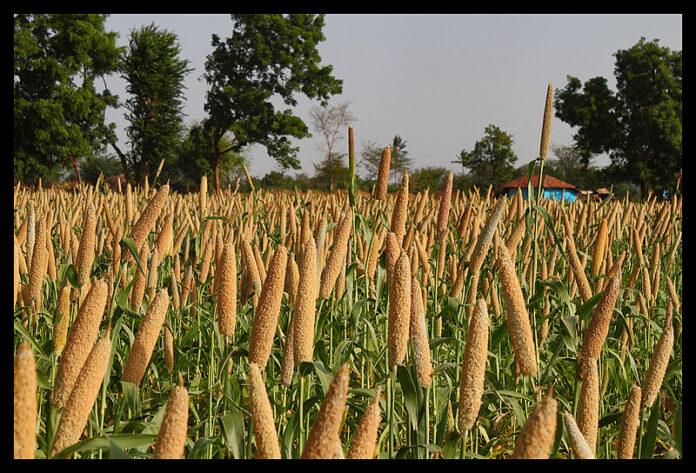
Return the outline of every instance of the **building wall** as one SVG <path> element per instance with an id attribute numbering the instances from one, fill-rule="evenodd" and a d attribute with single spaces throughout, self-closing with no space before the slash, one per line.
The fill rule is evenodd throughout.
<path id="1" fill-rule="evenodd" d="M 574 202 L 577 198 L 577 192 L 571 189 L 553 188 L 543 188 L 543 197 L 547 199 L 558 200 L 563 200 L 563 199 L 567 202 Z M 518 188 L 508 188 L 507 193 L 508 197 L 514 197 L 517 192 Z M 527 187 L 521 188 L 523 197 L 525 200 L 528 198 L 527 193 Z"/>

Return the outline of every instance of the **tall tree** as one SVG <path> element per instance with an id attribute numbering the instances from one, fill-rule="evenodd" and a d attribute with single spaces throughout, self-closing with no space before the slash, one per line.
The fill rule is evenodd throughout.
<path id="1" fill-rule="evenodd" d="M 332 192 L 336 187 L 336 183 L 347 181 L 348 177 L 348 168 L 345 163 L 346 159 L 346 153 L 333 153 L 314 166 L 315 170 L 315 180 L 319 183 L 328 183 L 328 189 Z"/>
<path id="2" fill-rule="evenodd" d="M 345 166 L 341 160 L 345 157 L 345 153 L 338 153 L 336 149 L 348 127 L 356 119 L 349 109 L 350 102 L 344 102 L 336 105 L 323 107 L 315 107 L 311 110 L 310 117 L 314 131 L 320 135 L 322 140 L 319 146 L 321 152 L 324 157 L 319 164 L 314 166 L 316 172 L 322 176 L 321 178 L 329 178 L 329 189 L 333 192 L 338 175 Z"/>
<path id="3" fill-rule="evenodd" d="M 122 76 L 127 82 L 126 89 L 130 96 L 125 103 L 129 125 L 126 131 L 132 147 L 125 157 L 119 148 L 112 142 L 114 148 L 131 171 L 137 181 L 143 180 L 145 176 L 154 173 L 162 159 L 165 163 L 174 161 L 176 147 L 181 139 L 184 93 L 183 79 L 192 69 L 188 68 L 189 61 L 180 58 L 180 48 L 177 37 L 174 33 L 159 28 L 154 23 L 131 31 L 127 51 L 123 59 L 121 70 Z"/>
<path id="4" fill-rule="evenodd" d="M 317 45 L 326 39 L 323 33 L 324 16 L 308 14 L 270 14 L 248 15 L 231 15 L 234 24 L 231 36 L 223 41 L 216 34 L 212 35 L 213 52 L 206 59 L 204 76 L 210 87 L 204 108 L 208 115 L 206 126 L 213 131 L 215 158 L 213 165 L 216 187 L 219 188 L 219 159 L 226 151 L 219 142 L 228 131 L 232 136 L 231 150 L 237 151 L 253 143 L 262 144 L 283 169 L 300 169 L 300 164 L 297 155 L 298 147 L 292 146 L 288 137 L 303 138 L 310 135 L 307 125 L 288 108 L 278 112 L 270 99 L 278 96 L 286 107 L 294 107 L 297 103 L 296 95 L 300 93 L 311 99 L 318 99 L 323 106 L 328 102 L 329 97 L 342 92 L 342 81 L 332 76 L 332 65 L 322 65 Z"/>
<path id="5" fill-rule="evenodd" d="M 117 97 L 107 89 L 98 92 L 94 82 L 117 70 L 120 52 L 116 44 L 117 33 L 104 31 L 105 15 L 87 14 L 16 14 L 14 19 L 14 170 L 16 178 L 33 182 L 38 176 L 49 174 L 58 166 L 71 167 L 80 181 L 78 161 L 103 149 L 108 139 L 114 135 L 114 124 L 104 124 L 105 108 L 117 105 Z"/>
<path id="6" fill-rule="evenodd" d="M 671 188 L 674 184 L 674 174 L 682 167 L 682 52 L 659 46 L 659 40 L 647 41 L 643 38 L 631 48 L 615 52 L 616 93 L 609 89 L 606 78 L 596 77 L 583 83 L 578 79 L 569 75 L 566 87 L 556 92 L 555 103 L 556 117 L 579 129 L 573 138 L 584 153 L 609 153 L 614 173 L 619 173 L 641 187 L 644 196 L 650 186 L 659 189 Z"/>
<path id="7" fill-rule="evenodd" d="M 484 129 L 484 137 L 477 141 L 472 151 L 462 150 L 459 155 L 457 162 L 469 170 L 469 174 L 478 187 L 483 187 L 490 185 L 496 188 L 512 177 L 515 169 L 514 164 L 517 158 L 512 148 L 513 141 L 512 136 L 491 123 Z"/>

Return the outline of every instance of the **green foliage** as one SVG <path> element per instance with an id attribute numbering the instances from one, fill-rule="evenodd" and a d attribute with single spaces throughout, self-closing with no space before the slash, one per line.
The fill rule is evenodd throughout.
<path id="1" fill-rule="evenodd" d="M 399 175 L 404 173 L 410 171 L 412 164 L 412 159 L 408 157 L 407 142 L 397 134 L 392 139 L 391 143 L 388 143 L 391 149 L 390 174 L 393 180 Z M 363 142 L 361 153 L 361 163 L 363 167 L 368 174 L 368 178 L 373 180 L 377 177 L 381 160 L 381 156 L 385 146 L 381 146 L 372 141 Z"/>
<path id="2" fill-rule="evenodd" d="M 325 39 L 322 31 L 324 24 L 324 15 L 298 14 L 285 15 L 277 14 L 249 15 L 230 15 L 234 23 L 231 36 L 224 40 L 212 34 L 213 52 L 206 58 L 204 78 L 210 86 L 205 106 L 208 117 L 206 125 L 211 129 L 216 143 L 229 131 L 233 136 L 232 149 L 237 152 L 244 146 L 256 143 L 263 145 L 282 168 L 300 169 L 300 164 L 297 155 L 298 147 L 293 146 L 287 137 L 304 138 L 311 134 L 302 119 L 292 114 L 292 108 L 277 111 L 270 98 L 280 98 L 285 106 L 294 107 L 297 103 L 296 95 L 300 93 L 311 99 L 317 99 L 326 104 L 330 96 L 342 92 L 342 81 L 332 76 L 332 65 L 322 66 L 317 46 Z"/>
<path id="3" fill-rule="evenodd" d="M 119 50 L 116 46 L 117 33 L 104 31 L 105 15 L 87 14 L 16 14 L 14 18 L 14 177 L 33 184 L 39 176 L 55 173 L 56 167 L 77 166 L 77 161 L 103 148 L 109 136 L 113 136 L 113 124 L 105 125 L 104 113 L 107 106 L 116 106 L 117 99 L 106 87 L 101 93 L 96 90 L 95 81 L 115 71 L 118 65 Z"/>
<path id="4" fill-rule="evenodd" d="M 121 164 L 115 156 L 108 154 L 98 154 L 84 159 L 80 164 L 80 170 L 82 178 L 85 181 L 94 184 L 98 178 L 99 174 L 103 174 L 105 178 L 107 177 L 119 175 L 122 171 Z"/>
<path id="5" fill-rule="evenodd" d="M 348 181 L 349 171 L 345 163 L 347 159 L 346 154 L 332 153 L 319 163 L 314 165 L 315 170 L 315 174 L 314 178 L 319 188 L 324 188 L 332 191 L 336 189 L 338 183 L 340 188 L 345 188 Z"/>
<path id="6" fill-rule="evenodd" d="M 469 174 L 478 187 L 484 188 L 491 184 L 497 189 L 502 184 L 514 176 L 514 163 L 518 159 L 512 148 L 513 141 L 512 136 L 493 124 L 489 124 L 484 131 L 484 137 L 476 142 L 472 151 L 462 150 L 459 155 L 457 162 L 469 170 Z"/>
<path id="7" fill-rule="evenodd" d="M 610 90 L 604 77 L 595 77 L 582 84 L 578 78 L 569 76 L 566 87 L 556 92 L 555 102 L 556 116 L 578 130 L 574 137 L 577 144 L 586 156 L 590 153 L 609 153 L 615 171 L 640 186 L 643 194 L 650 188 L 673 190 L 676 183 L 674 176 L 682 166 L 682 52 L 659 46 L 659 40 L 647 41 L 643 38 L 631 48 L 615 52 L 615 74 L 617 86 L 616 92 Z"/>
<path id="8" fill-rule="evenodd" d="M 419 192 L 423 191 L 427 188 L 431 188 L 431 192 L 438 192 L 443 186 L 448 174 L 449 170 L 443 167 L 424 167 L 416 170 L 411 174 L 409 182 L 409 190 L 412 192 Z"/>
<path id="9" fill-rule="evenodd" d="M 193 122 L 186 131 L 184 138 L 176 149 L 174 161 L 169 165 L 165 167 L 162 174 L 165 180 L 169 179 L 173 186 L 185 189 L 197 189 L 200 183 L 200 178 L 204 175 L 210 175 L 213 171 L 213 166 L 215 159 L 214 133 L 200 122 Z M 241 173 L 241 165 L 247 163 L 247 159 L 242 150 L 236 151 L 232 149 L 230 140 L 226 135 L 220 139 L 220 143 L 226 150 L 220 157 L 219 164 L 222 177 L 222 185 L 233 184 L 234 178 Z"/>
<path id="10" fill-rule="evenodd" d="M 123 77 L 127 82 L 127 90 L 130 96 L 125 103 L 129 125 L 126 131 L 132 147 L 126 159 L 136 181 L 142 181 L 146 175 L 153 177 L 162 159 L 167 163 L 174 160 L 176 147 L 181 138 L 182 118 L 182 111 L 184 96 L 183 78 L 192 70 L 187 68 L 189 61 L 180 58 L 180 48 L 176 34 L 159 28 L 153 24 L 131 31 L 128 49 L 124 57 L 121 70 Z"/>

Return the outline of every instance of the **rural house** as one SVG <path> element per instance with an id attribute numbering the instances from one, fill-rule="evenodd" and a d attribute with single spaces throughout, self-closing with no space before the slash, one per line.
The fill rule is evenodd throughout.
<path id="1" fill-rule="evenodd" d="M 558 200 L 564 200 L 567 202 L 572 202 L 576 200 L 578 196 L 578 190 L 575 186 L 548 175 L 543 175 L 543 198 Z M 503 184 L 502 189 L 504 193 L 511 197 L 515 195 L 518 189 L 521 189 L 523 197 L 526 201 L 527 198 L 528 176 L 523 176 L 514 179 Z M 538 185 L 538 174 L 532 177 L 532 185 L 535 189 Z"/>

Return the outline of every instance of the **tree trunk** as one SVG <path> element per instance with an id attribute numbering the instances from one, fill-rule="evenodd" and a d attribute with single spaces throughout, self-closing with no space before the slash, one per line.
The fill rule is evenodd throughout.
<path id="1" fill-rule="evenodd" d="M 80 172 L 77 163 L 75 156 L 70 156 L 70 160 L 75 173 L 78 181 L 78 184 L 82 184 Z"/>
<path id="2" fill-rule="evenodd" d="M 126 157 L 125 155 L 116 144 L 115 142 L 111 141 L 109 141 L 110 144 L 119 156 L 122 166 L 124 172 L 124 176 L 127 182 L 130 182 L 130 178 L 127 163 Z"/>
<path id="3" fill-rule="evenodd" d="M 220 193 L 220 180 L 219 165 L 221 154 L 220 145 L 220 141 L 216 139 L 215 146 L 215 153 L 214 166 L 213 164 L 214 169 L 214 173 L 215 187 L 216 193 Z"/>

